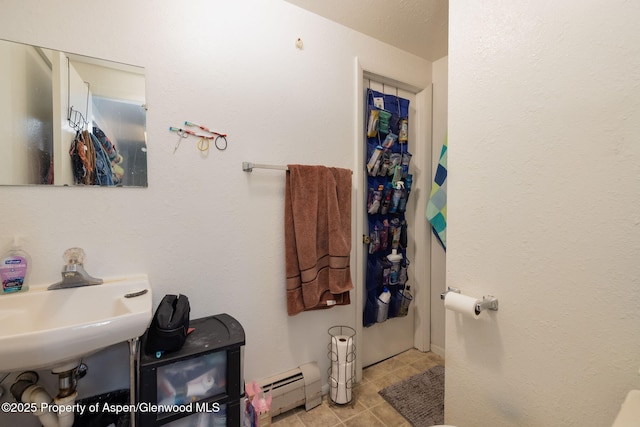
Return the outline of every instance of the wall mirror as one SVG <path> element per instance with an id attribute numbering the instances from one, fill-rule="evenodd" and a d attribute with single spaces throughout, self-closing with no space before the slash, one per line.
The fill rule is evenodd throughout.
<path id="1" fill-rule="evenodd" d="M 147 161 L 145 75 L 143 68 L 0 39 L 0 185 L 98 186 L 121 187 L 147 187 Z"/>

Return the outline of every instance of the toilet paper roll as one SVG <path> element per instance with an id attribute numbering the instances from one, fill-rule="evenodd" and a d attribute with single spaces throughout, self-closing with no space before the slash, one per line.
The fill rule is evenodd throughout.
<path id="1" fill-rule="evenodd" d="M 329 379 L 330 385 L 330 396 L 332 401 L 339 404 L 345 404 L 351 402 L 352 392 L 352 382 L 339 382 L 332 378 Z"/>
<path id="2" fill-rule="evenodd" d="M 345 335 L 337 335 L 332 337 L 331 342 L 331 350 L 330 357 L 332 362 L 344 363 L 353 361 L 354 355 L 353 341 L 353 337 Z"/>
<path id="3" fill-rule="evenodd" d="M 480 301 L 475 298 L 454 292 L 446 292 L 444 304 L 446 309 L 459 313 L 471 318 L 478 319 L 480 313 L 476 313 L 476 306 Z"/>
<path id="4" fill-rule="evenodd" d="M 331 372 L 330 376 L 339 382 L 347 382 L 351 381 L 354 375 L 354 366 L 353 362 L 344 363 L 332 362 L 331 368 Z"/>

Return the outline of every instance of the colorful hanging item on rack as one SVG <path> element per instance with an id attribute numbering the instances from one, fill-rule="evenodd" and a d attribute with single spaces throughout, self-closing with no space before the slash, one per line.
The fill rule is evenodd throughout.
<path id="1" fill-rule="evenodd" d="M 220 151 L 226 150 L 227 146 L 227 134 L 223 134 L 213 131 L 206 127 L 189 121 L 184 121 L 185 126 L 193 127 L 197 127 L 211 135 L 206 135 L 192 131 L 192 130 L 175 127 L 170 127 L 169 130 L 177 133 L 179 137 L 174 149 L 174 155 L 179 147 L 182 140 L 188 138 L 190 135 L 198 138 L 197 145 L 198 150 L 204 153 L 208 153 L 212 139 L 214 142 L 214 146 Z"/>

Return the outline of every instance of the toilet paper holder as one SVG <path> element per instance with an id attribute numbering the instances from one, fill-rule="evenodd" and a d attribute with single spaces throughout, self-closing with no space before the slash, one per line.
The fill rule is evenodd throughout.
<path id="1" fill-rule="evenodd" d="M 475 310 L 476 314 L 480 314 L 481 311 L 485 310 L 489 310 L 498 311 L 498 299 L 491 295 L 484 296 L 482 301 L 476 304 Z M 447 293 L 452 292 L 457 293 L 461 293 L 460 289 L 451 287 L 447 287 L 447 291 L 443 292 L 440 296 L 441 300 L 445 299 Z"/>
<path id="2" fill-rule="evenodd" d="M 476 304 L 476 314 L 481 314 L 479 313 L 483 310 L 489 310 L 498 311 L 498 300 L 496 297 L 489 295 L 485 296 L 483 296 L 483 301 Z"/>
<path id="3" fill-rule="evenodd" d="M 460 294 L 461 293 L 460 289 L 451 287 L 447 287 L 447 291 L 443 292 L 440 296 L 441 300 L 444 300 L 446 296 L 447 293 L 452 292 Z"/>

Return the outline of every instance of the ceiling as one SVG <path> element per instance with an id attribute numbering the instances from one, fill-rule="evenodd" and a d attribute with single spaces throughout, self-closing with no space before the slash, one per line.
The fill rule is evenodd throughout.
<path id="1" fill-rule="evenodd" d="M 365 34 L 430 61 L 434 61 L 447 55 L 448 49 L 448 0 L 290 0 L 284 0 L 304 9 Z"/>

